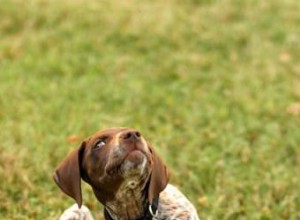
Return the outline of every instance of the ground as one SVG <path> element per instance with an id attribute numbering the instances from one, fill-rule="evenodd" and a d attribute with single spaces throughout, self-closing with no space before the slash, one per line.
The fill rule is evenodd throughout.
<path id="1" fill-rule="evenodd" d="M 300 2 L 296 0 L 247 1 L 231 0 L 142 1 L 90 0 L 48 0 L 2 0 L 0 10 L 0 167 L 0 216 L 4 219 L 56 219 L 73 201 L 62 193 L 50 178 L 54 169 L 70 150 L 76 148 L 82 139 L 100 129 L 115 126 L 125 126 L 137 128 L 149 139 L 166 162 L 171 172 L 171 182 L 180 188 L 195 205 L 202 220 L 267 219 L 300 219 L 300 137 L 299 133 L 300 113 L 300 28 Z M 87 185 L 83 184 L 83 201 L 90 207 L 97 218 L 101 219 L 101 208 Z"/>

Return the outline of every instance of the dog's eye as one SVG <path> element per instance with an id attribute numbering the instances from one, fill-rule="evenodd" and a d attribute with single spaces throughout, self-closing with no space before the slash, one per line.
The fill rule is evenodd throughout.
<path id="1" fill-rule="evenodd" d="M 104 139 L 100 139 L 102 140 L 99 140 L 95 143 L 94 148 L 95 149 L 100 149 L 104 146 L 105 146 L 106 143 Z"/>

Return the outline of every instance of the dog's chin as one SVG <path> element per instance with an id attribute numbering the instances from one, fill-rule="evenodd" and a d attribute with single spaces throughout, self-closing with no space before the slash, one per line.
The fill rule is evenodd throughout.
<path id="1" fill-rule="evenodd" d="M 130 174 L 140 174 L 140 175 L 145 171 L 147 162 L 148 160 L 145 154 L 142 152 L 138 150 L 133 150 L 135 151 L 130 152 L 125 159 L 121 165 L 120 169 L 121 173 L 125 175 Z"/>

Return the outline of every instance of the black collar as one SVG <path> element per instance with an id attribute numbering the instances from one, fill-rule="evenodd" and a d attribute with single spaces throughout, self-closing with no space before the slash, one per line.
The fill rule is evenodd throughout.
<path id="1" fill-rule="evenodd" d="M 157 213 L 158 206 L 159 202 L 159 197 L 155 198 L 154 197 L 152 204 L 148 204 L 147 207 L 149 208 L 147 208 L 145 213 L 143 214 L 145 215 L 140 218 L 135 220 L 152 220 L 153 218 Z M 113 220 L 106 208 L 104 208 L 104 214 L 105 220 Z"/>

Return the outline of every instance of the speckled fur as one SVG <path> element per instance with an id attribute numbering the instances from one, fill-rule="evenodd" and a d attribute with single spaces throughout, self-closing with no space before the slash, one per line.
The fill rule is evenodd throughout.
<path id="1" fill-rule="evenodd" d="M 154 216 L 153 220 L 199 220 L 196 209 L 191 203 L 174 185 L 168 184 L 164 191 L 160 194 L 160 198 L 158 210 L 156 216 Z M 95 220 L 91 216 L 90 212 L 87 211 L 85 206 L 82 210 L 78 209 L 76 204 L 70 208 L 65 211 L 65 213 L 61 216 L 60 220 Z M 127 200 L 127 203 L 130 202 L 133 204 L 138 204 L 140 201 L 134 201 L 132 198 L 139 198 L 139 196 L 130 197 L 131 201 Z M 115 219 L 120 220 L 125 219 L 121 217 L 113 216 Z M 117 208 L 116 206 L 113 208 Z"/>
<path id="2" fill-rule="evenodd" d="M 142 216 L 144 211 L 144 205 L 146 202 L 146 198 L 144 193 L 142 193 L 146 191 L 144 190 L 148 176 L 145 168 L 147 160 L 144 157 L 144 162 L 139 166 L 134 169 L 132 168 L 133 164 L 129 161 L 125 161 L 121 168 L 123 173 L 124 179 L 125 179 L 119 189 L 116 193 L 114 201 L 107 202 L 106 208 L 112 218 L 120 220 L 126 220 L 132 218 L 131 216 Z"/>
<path id="3" fill-rule="evenodd" d="M 160 194 L 160 198 L 157 216 L 156 216 L 152 219 L 156 220 L 199 220 L 195 207 L 192 204 L 176 187 L 170 184 L 168 184 L 164 191 Z"/>

